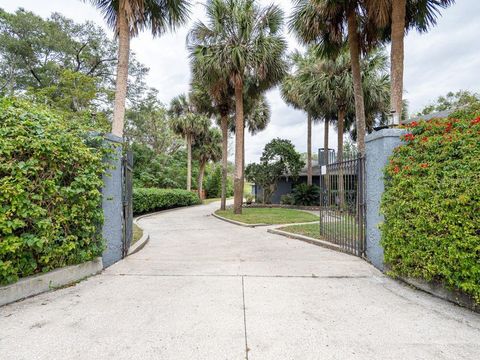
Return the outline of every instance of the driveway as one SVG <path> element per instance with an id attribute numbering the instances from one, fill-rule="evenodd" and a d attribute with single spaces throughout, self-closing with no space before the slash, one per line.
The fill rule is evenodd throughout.
<path id="1" fill-rule="evenodd" d="M 0 308 L 0 359 L 206 359 L 296 360 L 343 359 L 478 359 L 480 352 L 480 316 L 474 313 L 407 287 L 385 277 L 371 266 L 358 258 L 266 232 L 265 228 L 245 228 L 221 221 L 209 215 L 219 204 L 212 204 L 167 212 L 143 219 L 140 223 L 151 235 L 151 240 L 143 250 L 112 266 L 102 273 L 74 286 L 45 294 Z"/>

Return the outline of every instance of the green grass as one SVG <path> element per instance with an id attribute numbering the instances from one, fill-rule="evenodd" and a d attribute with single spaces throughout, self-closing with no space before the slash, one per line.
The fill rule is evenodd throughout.
<path id="1" fill-rule="evenodd" d="M 354 241 L 358 235 L 358 228 L 356 224 L 352 223 L 334 224 L 336 223 L 323 223 L 323 231 L 326 236 L 320 236 L 320 223 L 315 224 L 299 225 L 288 226 L 280 228 L 279 230 L 285 231 L 290 233 L 302 235 L 310 237 L 317 239 L 323 239 L 336 235 L 342 237 L 347 240 Z"/>
<path id="2" fill-rule="evenodd" d="M 277 208 L 244 208 L 242 215 L 233 214 L 233 209 L 224 210 L 224 211 L 219 210 L 215 212 L 218 215 L 233 220 L 249 224 L 283 224 L 307 222 L 315 221 L 319 219 L 319 217 L 310 213 L 293 209 Z"/>
<path id="3" fill-rule="evenodd" d="M 280 230 L 291 233 L 310 237 L 312 238 L 319 239 L 321 238 L 320 234 L 320 230 L 319 223 L 315 223 L 317 224 L 295 225 L 283 227 L 278 230 Z"/>
<path id="4" fill-rule="evenodd" d="M 219 201 L 222 199 L 220 198 L 208 198 L 210 199 L 205 199 L 201 202 L 205 205 L 209 204 L 213 202 Z"/>
<path id="5" fill-rule="evenodd" d="M 131 244 L 132 245 L 140 239 L 143 235 L 143 230 L 135 224 L 133 224 L 133 236 Z"/>
<path id="6" fill-rule="evenodd" d="M 211 203 L 216 202 L 221 200 L 221 198 L 210 198 L 208 199 L 204 199 L 202 203 L 202 204 L 207 205 Z M 232 199 L 232 197 L 228 197 L 226 200 Z"/>

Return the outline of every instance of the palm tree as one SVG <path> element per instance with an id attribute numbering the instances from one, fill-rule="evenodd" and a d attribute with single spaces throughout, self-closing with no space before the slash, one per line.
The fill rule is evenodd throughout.
<path id="1" fill-rule="evenodd" d="M 217 67 L 212 65 L 200 50 L 199 52 L 196 44 L 189 46 L 193 79 L 193 81 L 202 94 L 207 94 L 211 97 L 207 102 L 203 102 L 206 111 L 220 118 L 220 126 L 222 134 L 222 176 L 220 209 L 225 211 L 226 207 L 227 178 L 228 166 L 228 130 L 229 118 L 234 108 L 233 94 L 234 92 L 229 80 L 228 76 L 221 72 L 218 72 Z"/>
<path id="2" fill-rule="evenodd" d="M 390 98 L 391 108 L 399 122 L 402 118 L 403 98 L 404 45 L 404 41 L 405 33 L 412 28 L 422 32 L 427 32 L 430 27 L 436 25 L 436 21 L 441 9 L 444 9 L 455 3 L 455 0 L 426 0 L 422 1 L 404 0 L 366 0 L 365 3 L 369 18 L 379 27 L 384 31 L 387 39 L 391 40 L 391 68 L 390 72 L 391 82 L 391 96 Z"/>
<path id="3" fill-rule="evenodd" d="M 191 191 L 191 176 L 192 154 L 192 145 L 196 137 L 200 136 L 206 132 L 210 125 L 211 121 L 207 116 L 195 112 L 192 104 L 186 96 L 183 93 L 172 100 L 170 108 L 170 112 L 172 115 L 172 130 L 179 135 L 184 136 L 187 148 L 187 190 Z"/>
<path id="4" fill-rule="evenodd" d="M 209 161 L 218 162 L 222 157 L 222 149 L 221 145 L 222 141 L 222 135 L 217 128 L 210 128 L 205 132 L 196 138 L 195 144 L 193 148 L 194 159 L 195 157 L 199 162 L 199 171 L 197 187 L 199 195 L 202 200 L 203 185 L 203 181 L 205 170 L 206 165 Z"/>
<path id="5" fill-rule="evenodd" d="M 297 109 L 305 111 L 307 115 L 307 185 L 312 185 L 313 181 L 312 158 L 312 122 L 324 117 L 318 107 L 326 101 L 321 95 L 317 96 L 309 91 L 308 87 L 310 82 L 309 69 L 311 66 L 312 57 L 295 52 L 291 57 L 294 68 L 294 72 L 285 77 L 281 85 L 281 95 L 285 102 Z M 328 150 L 328 134 L 326 144 Z M 328 121 L 324 121 L 326 122 L 328 131 Z"/>
<path id="6" fill-rule="evenodd" d="M 301 41 L 307 44 L 315 44 L 320 45 L 323 51 L 331 55 L 336 55 L 347 41 L 350 54 L 355 104 L 355 115 L 358 134 L 357 139 L 359 151 L 363 154 L 365 153 L 365 108 L 360 65 L 361 51 L 369 48 L 377 39 L 374 32 L 370 31 L 372 28 L 363 14 L 361 0 L 295 0 L 295 5 L 289 24 L 291 29 Z"/>
<path id="7" fill-rule="evenodd" d="M 188 20 L 189 6 L 186 0 L 159 1 L 157 0 L 88 0 L 102 12 L 109 26 L 114 30 L 119 43 L 115 98 L 114 107 L 112 129 L 112 134 L 122 137 L 124 129 L 125 103 L 127 90 L 128 69 L 130 48 L 130 38 L 136 36 L 141 31 L 149 28 L 153 36 L 160 36 L 168 30 L 173 30 L 178 26 L 183 24 Z"/>
<path id="8" fill-rule="evenodd" d="M 265 91 L 275 85 L 282 79 L 287 67 L 284 58 L 286 47 L 286 40 L 280 35 L 283 22 L 283 13 L 278 6 L 272 5 L 263 8 L 257 5 L 254 0 L 209 0 L 206 5 L 208 23 L 197 22 L 189 34 L 189 44 L 205 57 L 205 61 L 215 70 L 214 74 L 223 74 L 222 78 L 227 78 L 234 90 L 236 122 L 234 191 L 234 211 L 237 215 L 242 213 L 244 174 L 244 88 L 247 75 L 252 77 L 256 80 L 258 91 Z"/>

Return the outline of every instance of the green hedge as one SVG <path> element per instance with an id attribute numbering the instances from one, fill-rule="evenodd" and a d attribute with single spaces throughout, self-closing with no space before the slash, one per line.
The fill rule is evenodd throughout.
<path id="1" fill-rule="evenodd" d="M 139 214 L 156 211 L 185 206 L 200 204 L 201 202 L 198 196 L 194 193 L 185 190 L 177 189 L 140 188 L 133 188 L 133 210 L 134 214 Z"/>
<path id="2" fill-rule="evenodd" d="M 60 267 L 92 260 L 101 254 L 104 246 L 99 230 L 103 221 L 103 213 L 101 207 L 101 192 L 103 167 L 102 160 L 102 151 L 94 149 L 85 143 L 86 134 L 84 130 L 41 107 L 17 100 L 9 99 L 0 99 L 0 285 L 14 282 L 19 278 Z"/>
<path id="3" fill-rule="evenodd" d="M 382 211 L 385 216 L 385 221 L 381 228 L 386 261 L 392 274 L 418 278 L 441 283 L 453 289 L 457 289 L 473 296 L 476 301 L 480 303 L 480 119 L 479 114 L 463 111 L 453 115 L 461 118 L 436 119 L 426 122 L 413 123 L 409 127 L 409 134 L 404 136 L 405 144 L 396 149 L 385 170 L 386 188 L 382 201 Z"/>

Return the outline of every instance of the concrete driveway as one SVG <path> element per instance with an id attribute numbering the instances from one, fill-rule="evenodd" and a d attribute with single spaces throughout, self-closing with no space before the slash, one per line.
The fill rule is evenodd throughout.
<path id="1" fill-rule="evenodd" d="M 210 214 L 219 204 L 213 204 L 168 212 L 141 220 L 141 224 L 151 235 L 151 241 L 142 251 L 114 265 L 101 274 L 73 286 L 0 308 L 0 359 L 209 359 L 293 360 L 346 359 L 478 359 L 480 352 L 480 316 L 474 313 L 399 284 L 385 277 L 364 261 L 354 257 L 268 233 L 265 228 L 244 228 L 213 218 Z"/>

